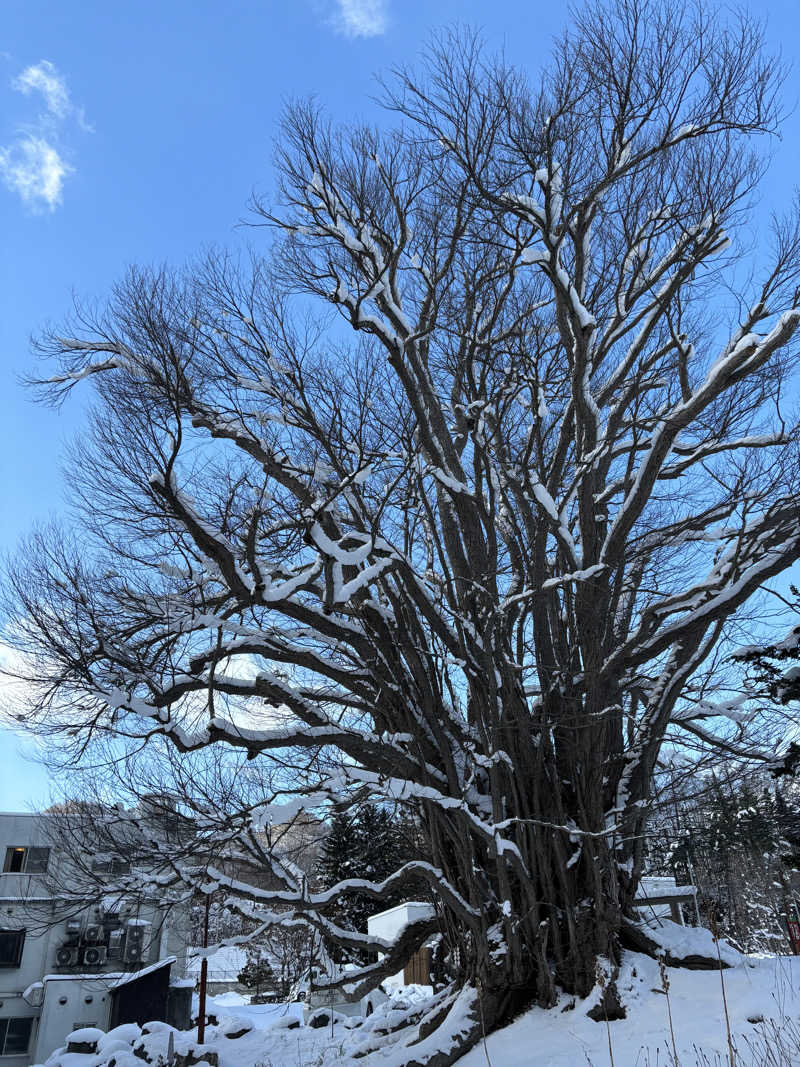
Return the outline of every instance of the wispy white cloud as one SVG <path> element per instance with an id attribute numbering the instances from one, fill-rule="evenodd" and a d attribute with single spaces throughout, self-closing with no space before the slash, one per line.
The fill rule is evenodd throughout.
<path id="1" fill-rule="evenodd" d="M 26 95 L 36 92 L 41 93 L 49 112 L 57 118 L 62 119 L 70 115 L 73 110 L 65 80 L 49 60 L 42 60 L 37 64 L 28 66 L 12 82 L 13 88 Z"/>
<path id="2" fill-rule="evenodd" d="M 336 0 L 337 11 L 333 21 L 334 27 L 340 32 L 349 37 L 371 37 L 383 35 L 388 30 L 389 20 L 388 0 Z"/>
<path id="3" fill-rule="evenodd" d="M 0 147 L 0 181 L 10 190 L 18 195 L 26 206 L 35 211 L 48 209 L 52 212 L 62 202 L 64 181 L 75 169 L 67 161 L 63 147 L 63 135 L 73 123 L 89 133 L 92 129 L 86 120 L 82 109 L 74 106 L 65 79 L 51 61 L 43 59 L 22 70 L 10 83 L 13 91 L 28 96 L 41 97 L 44 107 L 34 121 L 21 124 L 14 140 Z"/>
<path id="4" fill-rule="evenodd" d="M 0 637 L 0 729 L 17 727 L 19 723 L 19 716 L 25 714 L 26 706 L 26 698 L 30 696 L 31 691 L 28 683 L 24 680 L 26 663 L 21 653 L 7 643 L 3 633 Z"/>
<path id="5" fill-rule="evenodd" d="M 25 204 L 35 210 L 40 210 L 46 206 L 51 212 L 61 203 L 64 180 L 74 169 L 64 160 L 57 149 L 42 137 L 31 135 L 25 135 L 6 148 L 0 148 L 0 175 L 8 188 L 19 195 Z"/>

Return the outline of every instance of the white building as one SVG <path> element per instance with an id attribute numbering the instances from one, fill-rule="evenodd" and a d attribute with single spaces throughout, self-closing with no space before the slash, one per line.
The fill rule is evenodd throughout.
<path id="1" fill-rule="evenodd" d="M 90 1025 L 106 1028 L 118 994 L 128 980 L 141 977 L 147 987 L 184 974 L 189 917 L 166 911 L 157 899 L 138 899 L 129 905 L 116 899 L 86 906 L 81 912 L 73 909 L 65 919 L 50 875 L 62 859 L 52 843 L 47 814 L 0 813 L 0 1067 L 25 1067 L 44 1060 L 74 1028 Z M 159 969 L 165 973 L 150 978 Z M 163 968 L 152 966 L 162 960 Z"/>
<path id="2" fill-rule="evenodd" d="M 368 935 L 390 941 L 395 940 L 403 929 L 410 923 L 431 918 L 435 912 L 430 904 L 416 901 L 408 901 L 374 915 L 368 918 Z M 431 953 L 430 946 L 426 945 L 417 952 L 402 971 L 386 979 L 382 984 L 388 988 L 398 988 L 410 984 L 428 984 L 430 980 L 430 963 Z"/>

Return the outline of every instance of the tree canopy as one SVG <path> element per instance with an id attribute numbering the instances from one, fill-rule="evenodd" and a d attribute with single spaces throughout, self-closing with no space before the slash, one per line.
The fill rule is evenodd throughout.
<path id="1" fill-rule="evenodd" d="M 609 961 L 608 1001 L 642 862 L 642 835 L 659 748 L 671 733 L 767 758 L 748 743 L 742 710 L 710 701 L 699 679 L 738 607 L 800 555 L 797 432 L 782 399 L 796 363 L 800 234 L 796 212 L 777 220 L 752 260 L 743 259 L 754 192 L 764 167 L 758 140 L 778 131 L 780 73 L 752 21 L 649 0 L 624 0 L 578 12 L 537 86 L 484 51 L 471 33 L 435 38 L 418 72 L 403 69 L 385 82 L 386 127 L 334 125 L 313 102 L 289 107 L 277 151 L 278 195 L 253 207 L 271 235 L 248 263 L 219 251 L 181 271 L 133 268 L 100 311 L 85 309 L 41 340 L 43 394 L 56 403 L 84 381 L 97 387 L 89 428 L 70 460 L 78 526 L 36 532 L 9 575 L 11 637 L 30 660 L 31 721 L 84 748 L 105 735 L 193 754 L 220 745 L 265 762 L 292 753 L 293 774 L 243 813 L 249 827 L 285 822 L 301 810 L 373 800 L 408 806 L 424 825 L 429 860 L 408 861 L 380 883 L 351 877 L 320 893 L 277 864 L 282 890 L 254 890 L 209 867 L 204 882 L 260 923 L 304 923 L 347 950 L 368 947 L 366 935 L 335 924 L 335 902 L 350 893 L 381 897 L 423 880 L 437 907 L 379 949 L 382 960 L 330 981 L 357 997 L 439 932 L 459 962 L 457 980 L 435 1004 L 463 1036 L 447 1053 L 409 1049 L 407 1063 L 446 1065 L 480 1033 L 526 1001 L 554 1002 L 556 984 L 583 995 L 594 985 L 598 957 Z"/>

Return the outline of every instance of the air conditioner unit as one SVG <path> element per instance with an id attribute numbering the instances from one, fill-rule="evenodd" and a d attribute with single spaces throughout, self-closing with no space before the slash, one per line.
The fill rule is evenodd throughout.
<path id="1" fill-rule="evenodd" d="M 129 942 L 126 940 L 125 948 L 123 954 L 123 958 L 124 962 L 131 963 L 141 962 L 144 957 L 144 949 L 142 944 L 137 942 Z"/>
<path id="2" fill-rule="evenodd" d="M 66 922 L 66 931 L 68 935 L 75 936 L 79 934 L 81 929 L 81 924 L 79 920 L 70 920 Z"/>
<path id="3" fill-rule="evenodd" d="M 125 936 L 125 931 L 120 928 L 110 931 L 108 946 L 108 955 L 113 958 L 121 958 L 123 953 L 123 943 Z"/>
<path id="4" fill-rule="evenodd" d="M 89 924 L 85 929 L 82 940 L 87 943 L 99 942 L 103 941 L 103 929 L 101 925 L 95 924 Z"/>
<path id="5" fill-rule="evenodd" d="M 79 963 L 80 955 L 78 948 L 67 945 L 63 945 L 56 951 L 56 964 L 59 968 L 75 966 Z"/>
<path id="6" fill-rule="evenodd" d="M 132 920 L 127 923 L 123 959 L 127 962 L 141 962 L 145 956 L 145 947 L 150 931 L 150 923 L 139 920 Z"/>
<path id="7" fill-rule="evenodd" d="M 108 953 L 105 945 L 96 945 L 87 947 L 83 951 L 83 963 L 87 966 L 100 966 L 106 963 Z"/>

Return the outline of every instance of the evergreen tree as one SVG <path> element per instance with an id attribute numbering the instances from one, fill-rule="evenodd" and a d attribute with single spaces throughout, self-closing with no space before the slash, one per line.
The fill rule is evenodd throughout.
<path id="1" fill-rule="evenodd" d="M 800 869 L 800 807 L 797 802 L 797 796 L 791 795 L 797 791 L 782 790 L 777 785 L 775 789 L 774 804 L 776 825 L 780 834 L 782 849 L 782 860 L 789 869 Z"/>
<path id="2" fill-rule="evenodd" d="M 349 812 L 333 814 L 329 835 L 324 839 L 317 865 L 317 876 L 324 888 L 329 888 L 343 880 L 362 877 L 362 839 L 355 814 Z M 361 896 L 350 895 L 341 898 L 334 917 L 338 925 L 350 930 L 366 930 L 366 922 L 362 922 L 363 900 Z M 350 957 L 349 952 L 337 953 L 334 948 L 333 957 L 338 962 Z"/>
<path id="3" fill-rule="evenodd" d="M 754 696 L 762 699 L 766 697 L 776 705 L 796 705 L 800 700 L 800 624 L 796 623 L 782 639 L 751 646 L 739 650 L 734 658 L 749 666 L 748 681 Z M 795 718 L 789 717 L 790 728 L 777 758 L 770 769 L 776 777 L 794 774 L 800 762 L 800 743 L 795 738 Z M 790 587 L 794 615 L 800 619 L 800 590 L 794 584 Z"/>
<path id="4" fill-rule="evenodd" d="M 707 926 L 712 916 L 725 935 L 749 951 L 786 951 L 786 918 L 796 911 L 789 877 L 800 847 L 800 817 L 795 797 L 791 789 L 778 790 L 764 772 L 743 773 L 735 767 L 725 766 L 699 783 L 695 780 L 685 792 L 674 791 L 674 799 L 652 821 L 647 845 L 650 873 L 674 874 L 679 882 L 691 881 L 697 888 L 701 922 Z"/>
<path id="5" fill-rule="evenodd" d="M 373 881 L 381 881 L 410 858 L 419 858 L 410 846 L 405 821 L 392 815 L 386 808 L 372 804 L 365 804 L 360 808 L 357 818 L 357 831 L 361 877 Z"/>
<path id="6" fill-rule="evenodd" d="M 331 829 L 322 846 L 316 873 L 323 886 L 329 888 L 343 880 L 357 878 L 372 882 L 381 882 L 410 859 L 420 859 L 422 846 L 408 819 L 396 815 L 380 805 L 365 803 L 353 813 L 335 814 L 331 821 Z M 379 900 L 362 893 L 343 895 L 336 913 L 336 922 L 348 929 L 367 932 L 368 917 L 398 904 L 415 894 L 407 884 L 404 892 L 384 893 Z"/>
<path id="7" fill-rule="evenodd" d="M 268 957 L 262 945 L 252 943 L 248 945 L 246 963 L 237 976 L 239 982 L 247 988 L 253 990 L 257 997 L 264 991 L 272 990 L 276 984 L 276 977 Z"/>
<path id="8" fill-rule="evenodd" d="M 360 849 L 360 838 L 355 815 L 350 811 L 343 813 L 336 812 L 331 819 L 329 832 L 323 841 L 317 863 L 317 875 L 324 886 L 329 887 L 343 879 L 360 876 L 357 871 L 357 859 Z"/>

